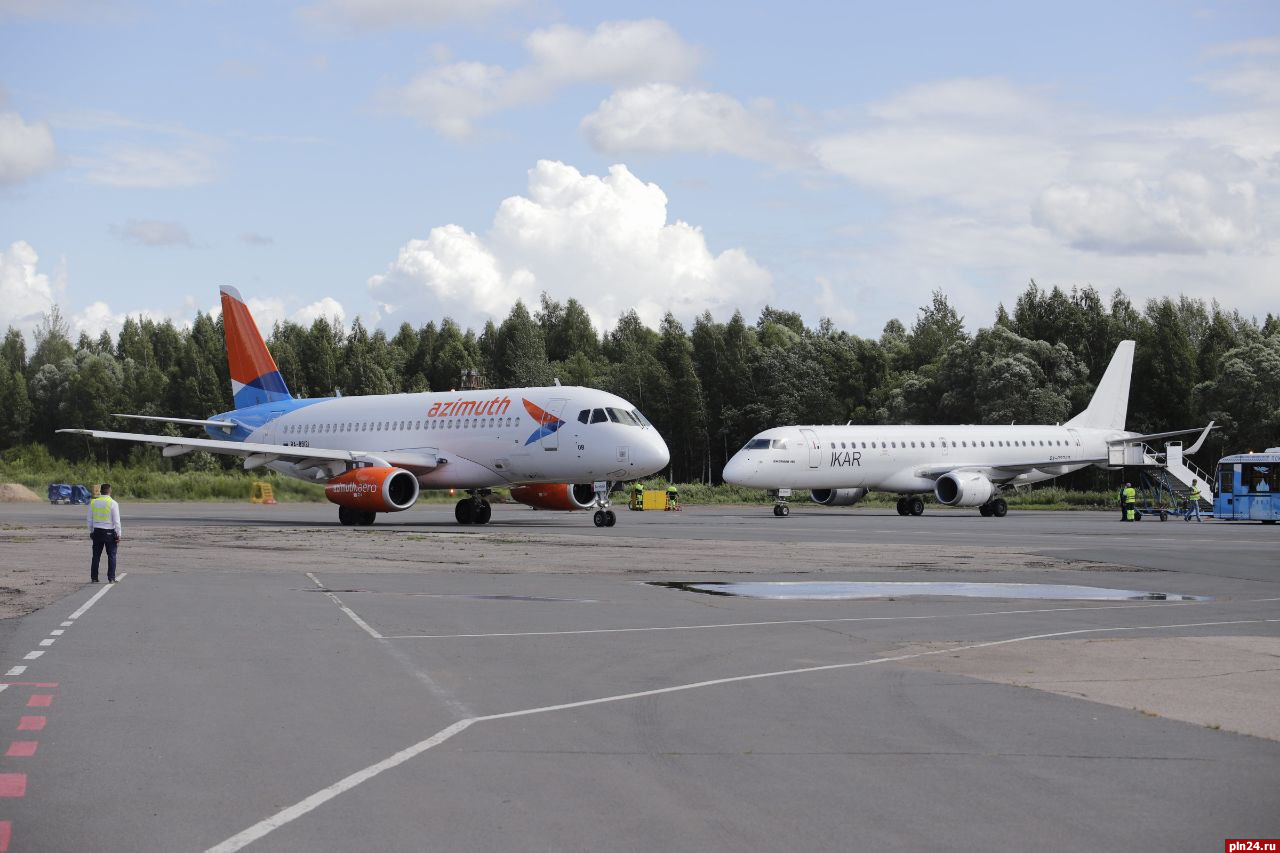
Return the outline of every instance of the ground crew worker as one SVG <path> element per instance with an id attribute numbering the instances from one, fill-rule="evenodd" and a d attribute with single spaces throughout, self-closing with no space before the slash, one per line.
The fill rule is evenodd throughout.
<path id="1" fill-rule="evenodd" d="M 1125 487 L 1129 485 L 1126 483 L 1120 487 L 1118 494 L 1118 505 L 1121 511 L 1121 521 L 1127 521 L 1125 502 Z"/>
<path id="2" fill-rule="evenodd" d="M 1123 492 L 1124 500 L 1125 521 L 1136 521 L 1136 491 L 1129 482 L 1126 482 Z"/>
<path id="3" fill-rule="evenodd" d="M 667 510 L 672 511 L 679 510 L 678 488 L 673 484 L 670 484 L 667 489 Z"/>
<path id="4" fill-rule="evenodd" d="M 644 506 L 644 488 L 642 483 L 637 481 L 633 487 L 633 509 L 638 510 L 643 510 Z"/>
<path id="5" fill-rule="evenodd" d="M 111 485 L 104 482 L 100 488 L 100 496 L 89 502 L 88 523 L 92 544 L 91 583 L 98 583 L 100 559 L 103 549 L 107 552 L 108 559 L 107 582 L 112 583 L 116 582 L 117 547 L 122 535 L 119 504 L 110 497 Z"/>
<path id="6" fill-rule="evenodd" d="M 1183 519 L 1188 522 L 1190 521 L 1193 513 L 1198 523 L 1202 522 L 1200 511 L 1200 506 L 1201 494 L 1198 485 L 1198 480 L 1193 479 L 1191 486 L 1191 491 L 1187 508 Z"/>

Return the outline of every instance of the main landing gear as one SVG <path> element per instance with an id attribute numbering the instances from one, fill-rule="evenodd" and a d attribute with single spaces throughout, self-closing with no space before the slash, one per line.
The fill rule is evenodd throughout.
<path id="1" fill-rule="evenodd" d="M 455 518 L 458 523 L 463 525 L 472 524 L 482 525 L 490 522 L 492 511 L 491 506 L 485 497 L 490 492 L 486 491 L 469 491 L 469 497 L 459 500 L 455 507 Z"/>
<path id="2" fill-rule="evenodd" d="M 345 526 L 368 526 L 373 524 L 376 519 L 376 512 L 356 509 L 344 506 L 339 506 L 338 515 L 340 523 Z"/>
<path id="3" fill-rule="evenodd" d="M 616 523 L 616 514 L 610 509 L 611 503 L 608 497 L 608 490 L 607 483 L 598 481 L 594 484 L 595 504 L 597 508 L 593 514 L 593 522 L 596 527 L 613 527 Z"/>
<path id="4" fill-rule="evenodd" d="M 791 494 L 791 488 L 784 489 L 770 490 L 768 495 L 775 500 L 775 504 L 773 508 L 773 514 L 777 517 L 786 517 L 790 515 L 789 498 Z"/>
<path id="5" fill-rule="evenodd" d="M 996 517 L 1001 518 L 1006 516 L 1008 508 L 1007 502 L 1002 498 L 997 497 L 985 504 L 979 506 L 979 512 L 984 517 Z"/>
<path id="6" fill-rule="evenodd" d="M 922 497 L 918 495 L 899 497 L 896 505 L 897 513 L 901 516 L 919 516 L 923 515 L 924 509 L 924 502 Z"/>

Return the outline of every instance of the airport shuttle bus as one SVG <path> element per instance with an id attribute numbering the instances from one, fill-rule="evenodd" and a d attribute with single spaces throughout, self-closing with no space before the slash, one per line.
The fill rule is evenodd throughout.
<path id="1" fill-rule="evenodd" d="M 1247 453 L 1223 457 L 1218 464 L 1218 489 L 1214 507 L 1214 517 L 1221 520 L 1260 521 L 1267 524 L 1275 524 L 1280 518 L 1280 497 L 1278 491 L 1277 475 L 1280 471 L 1280 447 L 1272 447 L 1261 453 Z"/>

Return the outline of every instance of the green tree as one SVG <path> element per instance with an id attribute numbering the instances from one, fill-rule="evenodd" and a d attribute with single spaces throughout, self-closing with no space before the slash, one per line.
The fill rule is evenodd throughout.
<path id="1" fill-rule="evenodd" d="M 544 385 L 550 382 L 548 361 L 541 328 L 530 315 L 523 303 L 518 300 L 508 316 L 497 330 L 494 348 L 494 369 L 493 384 L 498 387 L 519 387 Z"/>

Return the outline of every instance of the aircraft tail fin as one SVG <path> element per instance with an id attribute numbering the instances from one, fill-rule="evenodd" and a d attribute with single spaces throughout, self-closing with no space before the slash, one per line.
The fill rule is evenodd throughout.
<path id="1" fill-rule="evenodd" d="M 1124 429 L 1126 422 L 1135 345 L 1131 339 L 1120 342 L 1086 409 L 1066 422 L 1066 426 L 1106 429 Z"/>
<path id="2" fill-rule="evenodd" d="M 237 409 L 270 402 L 293 399 L 267 347 L 247 306 L 237 290 L 230 286 L 221 286 L 221 297 L 226 348 L 234 402 Z"/>

